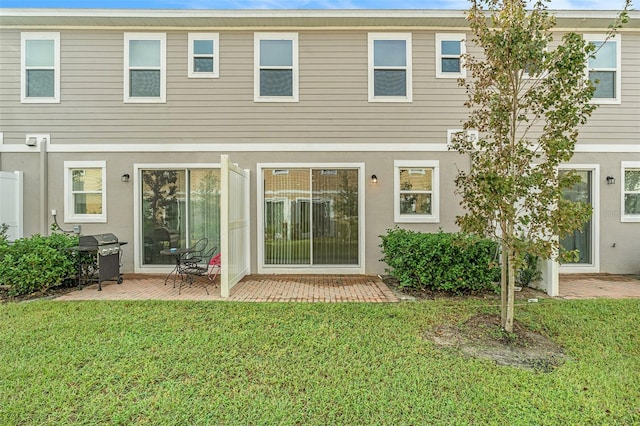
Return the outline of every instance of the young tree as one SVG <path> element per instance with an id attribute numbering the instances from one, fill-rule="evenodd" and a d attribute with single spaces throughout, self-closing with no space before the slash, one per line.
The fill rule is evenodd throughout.
<path id="1" fill-rule="evenodd" d="M 561 249 L 558 240 L 579 228 L 591 215 L 589 205 L 564 199 L 562 191 L 575 185 L 578 179 L 574 173 L 558 173 L 558 166 L 572 158 L 580 126 L 585 123 L 597 106 L 590 102 L 595 88 L 585 77 L 585 66 L 589 57 L 595 53 L 597 47 L 586 42 L 580 34 L 566 32 L 557 46 L 553 42 L 552 31 L 556 21 L 542 0 L 537 1 L 529 11 L 525 0 L 471 0 L 468 18 L 475 46 L 482 49 L 481 55 L 465 54 L 465 65 L 472 77 L 459 83 L 467 89 L 468 99 L 465 105 L 470 109 L 469 118 L 464 124 L 464 130 L 478 129 L 480 137 L 475 141 L 459 133 L 450 147 L 471 157 L 471 170 L 459 172 L 455 182 L 466 213 L 456 219 L 463 230 L 498 239 L 501 246 L 502 327 L 507 331 L 512 332 L 514 311 L 514 286 L 516 274 L 526 252 L 546 259 L 556 257 Z M 629 1 L 610 30 L 610 34 L 626 21 L 626 10 L 631 6 Z"/>

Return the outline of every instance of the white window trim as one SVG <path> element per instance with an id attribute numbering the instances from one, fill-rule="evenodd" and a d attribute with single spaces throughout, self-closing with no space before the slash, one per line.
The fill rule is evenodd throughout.
<path id="1" fill-rule="evenodd" d="M 298 49 L 298 33 L 264 32 L 256 32 L 254 35 L 254 102 L 299 102 L 299 72 Z M 292 41 L 292 66 L 280 67 L 276 67 L 270 66 L 269 69 L 292 69 L 292 96 L 260 96 L 260 42 L 263 40 L 288 40 Z"/>
<path id="2" fill-rule="evenodd" d="M 264 274 L 269 273 L 280 274 L 303 273 L 328 274 L 365 274 L 365 163 L 258 163 L 256 167 L 257 193 L 257 216 L 258 220 L 257 231 L 258 274 Z M 358 169 L 358 202 L 359 246 L 359 265 L 265 265 L 264 260 L 264 217 L 264 184 L 263 177 L 264 169 L 297 169 L 295 168 L 312 169 Z"/>
<path id="3" fill-rule="evenodd" d="M 166 103 L 166 33 L 124 33 L 124 90 L 123 103 Z M 130 74 L 129 57 L 130 41 L 136 40 L 149 40 L 160 41 L 160 66 L 157 68 L 160 72 L 160 97 L 132 97 L 129 95 L 130 91 Z M 144 69 L 152 69 L 149 67 L 144 67 Z"/>
<path id="4" fill-rule="evenodd" d="M 439 182 L 439 160 L 394 160 L 394 222 L 399 223 L 439 223 L 439 197 L 440 193 Z M 403 215 L 400 211 L 400 168 L 428 168 L 433 170 L 432 181 L 432 213 L 428 215 Z"/>
<path id="5" fill-rule="evenodd" d="M 368 102 L 412 102 L 412 33 L 368 33 Z M 406 71 L 406 96 L 374 96 L 374 89 L 375 83 L 374 76 L 374 40 L 402 40 L 406 42 L 406 67 L 380 67 L 384 69 L 402 69 Z"/>
<path id="6" fill-rule="evenodd" d="M 188 33 L 188 78 L 219 78 L 219 66 L 220 56 L 219 33 Z M 213 55 L 207 55 L 205 56 L 213 58 L 213 72 L 196 72 L 194 69 L 194 41 L 199 40 L 213 41 Z M 200 57 L 204 55 L 196 55 Z"/>
<path id="7" fill-rule="evenodd" d="M 60 32 L 21 32 L 21 103 L 60 103 Z M 26 52 L 26 40 L 54 40 L 54 97 L 27 97 L 26 88 L 27 81 Z M 33 67 L 36 69 L 52 69 L 49 67 Z"/>
<path id="8" fill-rule="evenodd" d="M 597 104 L 621 104 L 621 87 L 622 83 L 621 72 L 621 46 L 622 42 L 620 34 L 615 34 L 608 39 L 607 42 L 616 42 L 616 68 L 601 68 L 593 69 L 589 68 L 589 60 L 587 57 L 587 62 L 585 67 L 586 71 L 586 77 L 588 81 L 590 71 L 615 71 L 616 75 L 615 82 L 616 87 L 615 90 L 615 98 L 592 98 L 590 102 Z M 586 42 L 604 42 L 607 38 L 607 34 L 584 34 L 583 37 Z"/>
<path id="9" fill-rule="evenodd" d="M 462 78 L 466 78 L 466 68 L 464 65 L 464 56 L 466 53 L 466 33 L 437 33 L 435 39 L 436 47 L 435 45 L 436 59 L 436 78 L 450 78 L 455 79 Z M 460 61 L 461 71 L 457 73 L 447 72 L 442 72 L 442 60 L 443 56 L 441 48 L 441 41 L 459 41 L 460 45 L 461 53 L 459 57 Z M 454 58 L 450 55 L 445 55 L 444 57 L 449 57 Z"/>
<path id="10" fill-rule="evenodd" d="M 621 161 L 621 174 L 620 178 L 621 186 L 621 222 L 640 222 L 640 215 L 636 214 L 626 214 L 625 209 L 625 204 L 624 199 L 626 191 L 625 190 L 625 169 L 640 169 L 640 161 Z"/>
<path id="11" fill-rule="evenodd" d="M 64 223 L 107 223 L 107 192 L 106 169 L 106 161 L 64 161 Z M 71 170 L 76 169 L 90 169 L 100 168 L 102 171 L 102 214 L 75 214 L 73 203 Z"/>

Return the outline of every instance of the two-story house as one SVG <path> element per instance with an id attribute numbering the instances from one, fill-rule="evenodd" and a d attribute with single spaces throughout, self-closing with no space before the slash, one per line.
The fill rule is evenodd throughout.
<path id="1" fill-rule="evenodd" d="M 468 158 L 448 149 L 448 142 L 466 116 L 464 89 L 458 86 L 458 78 L 467 76 L 461 56 L 473 47 L 464 11 L 419 10 L 391 11 L 343 10 L 309 11 L 106 10 L 0 9 L 0 168 L 6 176 L 22 171 L 22 198 L 0 201 L 21 216 L 18 227 L 24 235 L 49 232 L 54 210 L 60 227 L 88 234 L 111 232 L 128 243 L 123 261 L 126 272 L 157 272 L 169 270 L 172 260 L 159 252 L 168 247 L 185 247 L 204 236 L 246 257 L 253 273 L 382 273 L 379 235 L 396 225 L 428 232 L 456 230 L 455 217 L 462 212 L 453 185 L 457 170 L 470 167 Z M 570 195 L 593 204 L 593 217 L 583 231 L 562 242 L 568 247 L 581 249 L 579 263 L 562 265 L 560 272 L 638 273 L 640 262 L 640 14 L 631 11 L 631 21 L 585 65 L 585 78 L 599 81 L 594 101 L 600 106 L 582 130 L 573 161 L 565 167 L 579 170 L 583 181 Z M 557 11 L 557 32 L 576 31 L 600 45 L 616 12 L 592 11 Z M 223 201 L 246 212 L 247 234 L 235 243 L 220 241 L 236 219 L 220 207 Z M 248 185 L 222 187 L 221 154 L 249 173 Z"/>

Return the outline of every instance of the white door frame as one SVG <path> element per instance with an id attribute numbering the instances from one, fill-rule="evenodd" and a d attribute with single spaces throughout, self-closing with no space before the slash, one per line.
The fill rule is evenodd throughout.
<path id="1" fill-rule="evenodd" d="M 141 218 L 142 204 L 140 188 L 141 182 L 141 170 L 152 169 L 156 170 L 163 169 L 170 170 L 203 169 L 221 169 L 221 163 L 133 163 L 133 192 L 134 222 L 133 226 L 134 232 L 134 241 L 133 245 L 134 257 L 134 273 L 169 273 L 176 265 L 143 265 L 143 259 L 144 253 L 142 233 Z"/>
<path id="2" fill-rule="evenodd" d="M 591 220 L 592 243 L 591 264 L 560 264 L 559 273 L 600 273 L 600 206 L 600 164 L 563 164 L 559 166 L 559 170 L 592 171 L 591 192 L 593 210 Z"/>
<path id="3" fill-rule="evenodd" d="M 259 274 L 289 274 L 293 273 L 308 274 L 364 274 L 365 266 L 365 163 L 327 163 L 319 162 L 317 163 L 260 163 L 256 164 L 257 222 L 257 262 Z M 358 175 L 358 249 L 358 265 L 264 265 L 264 196 L 263 169 L 290 169 L 288 168 L 313 169 L 358 169 Z"/>

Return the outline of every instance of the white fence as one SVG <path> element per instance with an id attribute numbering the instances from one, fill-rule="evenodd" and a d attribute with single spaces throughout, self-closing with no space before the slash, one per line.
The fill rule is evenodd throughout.
<path id="1" fill-rule="evenodd" d="M 233 164 L 227 155 L 221 155 L 221 248 L 220 252 L 222 256 L 221 273 L 221 297 L 228 297 L 233 286 L 239 282 L 244 276 L 250 273 L 249 218 L 249 170 L 244 170 Z"/>
<path id="2" fill-rule="evenodd" d="M 23 172 L 19 171 L 13 172 L 0 172 L 0 224 L 4 223 L 8 225 L 8 239 L 12 241 L 23 237 Z"/>

